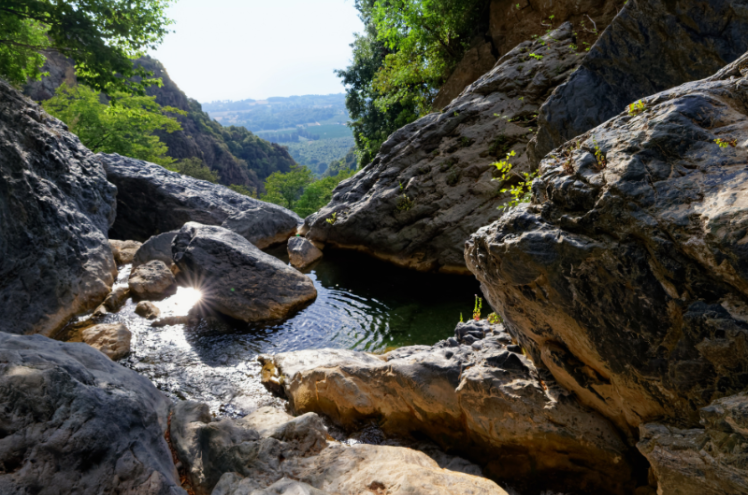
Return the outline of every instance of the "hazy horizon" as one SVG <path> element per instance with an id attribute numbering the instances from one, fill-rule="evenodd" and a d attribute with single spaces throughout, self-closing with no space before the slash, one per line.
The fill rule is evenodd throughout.
<path id="1" fill-rule="evenodd" d="M 188 96 L 201 102 L 255 100 L 280 97 L 341 94 L 345 89 L 333 70 L 345 68 L 350 62 L 354 33 L 364 30 L 352 0 L 318 0 L 314 2 L 291 0 L 281 3 L 256 0 L 214 0 L 208 8 L 197 0 L 180 0 L 168 8 L 168 15 L 177 22 L 159 49 L 148 53 L 163 64 L 172 79 Z"/>
<path id="2" fill-rule="evenodd" d="M 341 90 L 340 92 L 323 94 L 316 93 L 314 94 L 297 94 L 285 96 L 279 96 L 275 95 L 262 98 L 254 98 L 250 97 L 237 99 L 212 100 L 210 101 L 198 101 L 202 104 L 209 104 L 225 102 L 255 101 L 265 101 L 274 98 L 292 98 L 296 97 L 317 96 L 336 96 L 340 95 L 344 96 L 346 93 Z"/>

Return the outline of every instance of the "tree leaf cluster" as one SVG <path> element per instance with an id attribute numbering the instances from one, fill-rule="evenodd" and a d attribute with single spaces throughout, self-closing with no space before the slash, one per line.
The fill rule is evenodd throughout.
<path id="1" fill-rule="evenodd" d="M 300 217 L 305 217 L 317 211 L 331 201 L 333 190 L 341 181 L 354 175 L 356 170 L 343 170 L 335 176 L 315 180 L 312 171 L 307 167 L 294 165 L 288 173 L 275 172 L 265 180 L 266 193 L 261 196 L 262 200 L 283 206 L 296 212 Z"/>

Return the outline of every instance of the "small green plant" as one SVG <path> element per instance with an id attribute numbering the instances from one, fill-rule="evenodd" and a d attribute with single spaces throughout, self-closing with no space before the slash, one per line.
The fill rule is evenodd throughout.
<path id="1" fill-rule="evenodd" d="M 532 183 L 537 176 L 537 172 L 528 173 L 526 172 L 521 175 L 523 179 L 518 184 L 507 189 L 505 188 L 500 190 L 501 193 L 510 192 L 513 198 L 505 204 L 498 207 L 500 209 L 504 209 L 516 206 L 522 203 L 530 202 L 532 195 Z M 509 161 L 510 158 L 516 156 L 516 152 L 513 150 L 509 153 L 507 153 L 506 158 L 493 164 L 501 175 L 499 178 L 493 179 L 503 182 L 507 180 L 511 171 L 513 166 Z"/>
<path id="2" fill-rule="evenodd" d="M 460 314 L 460 323 L 464 323 L 462 311 Z"/>
<path id="3" fill-rule="evenodd" d="M 523 97 L 519 97 L 518 99 L 519 101 L 523 101 L 524 99 L 524 95 Z"/>
<path id="4" fill-rule="evenodd" d="M 491 324 L 498 324 L 503 322 L 503 320 L 501 316 L 496 313 L 490 313 L 487 317 L 488 322 Z"/>
<path id="5" fill-rule="evenodd" d="M 459 169 L 454 169 L 447 175 L 446 179 L 446 183 L 450 186 L 455 186 L 459 181 L 461 175 Z"/>
<path id="6" fill-rule="evenodd" d="M 399 211 L 407 211 L 411 209 L 414 205 L 415 201 L 407 196 L 404 192 L 398 200 L 396 206 Z"/>
<path id="7" fill-rule="evenodd" d="M 729 147 L 736 147 L 737 145 L 737 139 L 730 140 L 726 140 L 719 138 L 718 138 L 713 141 L 722 149 Z"/>
<path id="8" fill-rule="evenodd" d="M 572 44 L 569 45 L 569 47 L 572 51 L 576 52 L 578 50 L 578 46 L 577 45 L 572 43 Z"/>
<path id="9" fill-rule="evenodd" d="M 337 212 L 334 212 L 330 217 L 326 219 L 326 222 L 331 225 L 334 225 L 337 219 Z"/>
<path id="10" fill-rule="evenodd" d="M 453 117 L 458 117 L 459 115 L 460 114 L 456 111 L 454 111 L 453 115 L 455 116 Z"/>
<path id="11" fill-rule="evenodd" d="M 518 9 L 520 9 L 520 5 L 518 2 L 516 5 L 516 9 L 520 10 Z"/>
<path id="12" fill-rule="evenodd" d="M 475 298 L 475 304 L 473 312 L 473 320 L 478 321 L 480 321 L 481 317 L 482 303 L 482 298 L 478 297 L 476 293 Z"/>
<path id="13" fill-rule="evenodd" d="M 468 147 L 472 145 L 475 141 L 472 139 L 465 137 L 461 137 L 460 141 L 460 145 L 463 147 Z"/>
<path id="14" fill-rule="evenodd" d="M 628 114 L 632 117 L 634 117 L 648 110 L 648 108 L 642 100 L 638 100 L 638 101 L 628 105 L 627 110 Z"/>
<path id="15" fill-rule="evenodd" d="M 604 152 L 600 148 L 597 142 L 595 137 L 593 137 L 594 156 L 595 156 L 599 169 L 605 169 L 607 165 L 607 158 Z"/>
<path id="16" fill-rule="evenodd" d="M 530 53 L 529 56 L 537 60 L 542 60 L 543 58 L 543 56 L 535 53 L 533 52 L 534 53 Z"/>

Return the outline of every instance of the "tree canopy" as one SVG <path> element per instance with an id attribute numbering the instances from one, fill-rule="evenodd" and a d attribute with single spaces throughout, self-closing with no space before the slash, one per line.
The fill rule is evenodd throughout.
<path id="1" fill-rule="evenodd" d="M 44 61 L 43 51 L 52 48 L 76 61 L 76 74 L 79 80 L 93 89 L 111 94 L 120 91 L 142 95 L 146 86 L 155 82 L 148 71 L 133 65 L 133 60 L 161 43 L 173 21 L 166 17 L 165 9 L 173 0 L 4 0 L 0 5 L 0 75 L 13 84 L 24 84 L 28 78 L 37 79 L 41 76 L 40 68 Z"/>
<path id="2" fill-rule="evenodd" d="M 71 131 L 78 136 L 83 144 L 94 152 L 117 153 L 121 155 L 145 160 L 165 166 L 172 164 L 175 160 L 167 156 L 168 148 L 153 132 L 159 130 L 171 132 L 181 129 L 179 122 L 169 114 L 185 114 L 181 110 L 170 107 L 161 107 L 155 101 L 155 97 L 141 96 L 133 96 L 118 92 L 113 94 L 117 99 L 117 106 L 104 101 L 100 93 L 80 84 L 72 88 L 64 84 L 57 89 L 54 97 L 42 104 L 46 111 L 66 123 Z"/>
<path id="3" fill-rule="evenodd" d="M 471 39 L 486 30 L 489 0 L 356 0 L 356 7 L 365 26 L 365 33 L 357 35 L 353 45 L 353 61 L 350 66 L 337 72 L 346 87 L 346 103 L 350 116 L 360 165 L 365 165 L 372 160 L 387 137 L 397 129 L 432 111 L 433 98 L 469 47 Z"/>
<path id="4" fill-rule="evenodd" d="M 266 193 L 262 195 L 260 199 L 286 207 L 293 210 L 298 200 L 301 196 L 305 188 L 314 181 L 314 176 L 311 170 L 306 167 L 297 165 L 293 165 L 288 173 L 275 172 L 268 177 L 265 182 Z"/>

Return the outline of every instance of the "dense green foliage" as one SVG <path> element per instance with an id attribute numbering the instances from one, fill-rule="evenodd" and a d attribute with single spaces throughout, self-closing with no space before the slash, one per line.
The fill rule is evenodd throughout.
<path id="1" fill-rule="evenodd" d="M 198 158 L 190 157 L 179 161 L 166 168 L 194 178 L 207 181 L 214 183 L 218 183 L 219 178 L 218 174 L 214 172 L 204 165 L 202 161 Z"/>
<path id="2" fill-rule="evenodd" d="M 316 181 L 310 184 L 305 188 L 294 209 L 297 214 L 303 218 L 317 211 L 331 201 L 332 195 L 334 189 L 341 181 L 354 175 L 356 170 L 343 170 L 335 176 L 327 177 Z"/>
<path id="3" fill-rule="evenodd" d="M 433 99 L 441 86 L 464 54 L 473 36 L 484 32 L 487 25 L 489 0 L 356 0 L 356 7 L 365 26 L 365 32 L 356 36 L 353 45 L 353 63 L 344 70 L 337 71 L 347 89 L 346 105 L 352 119 L 352 126 L 360 163 L 364 165 L 372 160 L 382 144 L 392 132 L 430 112 Z"/>
<path id="4" fill-rule="evenodd" d="M 120 91 L 142 95 L 146 86 L 153 82 L 148 72 L 133 65 L 133 59 L 161 43 L 172 21 L 165 17 L 165 10 L 171 0 L 4 0 L 0 6 L 0 75 L 14 84 L 24 84 L 29 77 L 39 79 L 44 57 L 39 52 L 50 47 L 75 60 L 78 80 L 96 90 L 112 94 Z"/>
<path id="5" fill-rule="evenodd" d="M 339 182 L 353 175 L 356 170 L 342 170 L 337 176 L 315 180 L 311 170 L 306 167 L 295 166 L 287 173 L 275 173 L 268 177 L 265 183 L 266 193 L 260 199 L 286 207 L 294 211 L 303 218 L 317 211 L 328 203 L 332 197 L 332 192 Z"/>
<path id="6" fill-rule="evenodd" d="M 166 155 L 168 148 L 153 132 L 160 130 L 169 133 L 181 129 L 180 124 L 170 114 L 185 114 L 180 110 L 170 107 L 161 107 L 155 101 L 155 97 L 141 96 L 132 96 L 125 93 L 113 93 L 117 100 L 116 106 L 103 101 L 100 93 L 86 86 L 80 85 L 71 88 L 64 84 L 57 89 L 54 98 L 42 103 L 46 111 L 66 123 L 71 131 L 78 136 L 83 144 L 94 152 L 117 153 L 121 155 L 145 160 L 163 165 L 171 165 L 175 160 Z"/>
<path id="7" fill-rule="evenodd" d="M 350 171 L 355 171 L 357 167 L 357 156 L 354 147 L 349 150 L 344 157 L 339 160 L 336 160 L 330 163 L 327 169 L 322 175 L 325 177 L 335 176 L 342 172 Z"/>
<path id="8" fill-rule="evenodd" d="M 338 160 L 346 154 L 354 144 L 354 140 L 349 137 L 314 141 L 309 141 L 301 143 L 289 143 L 286 145 L 291 156 L 300 164 L 308 167 L 318 176 L 322 176 L 326 170 L 330 162 Z"/>

